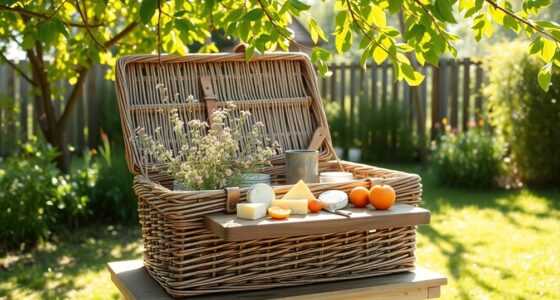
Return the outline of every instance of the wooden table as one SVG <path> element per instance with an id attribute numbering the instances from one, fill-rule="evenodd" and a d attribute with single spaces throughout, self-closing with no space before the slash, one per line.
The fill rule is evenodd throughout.
<path id="1" fill-rule="evenodd" d="M 342 299 L 419 299 L 436 298 L 440 296 L 440 287 L 447 284 L 447 278 L 442 275 L 421 267 L 417 266 L 415 271 L 361 279 L 283 288 L 271 289 L 259 291 L 213 294 L 207 296 L 187 298 L 206 300 L 222 299 L 226 300 L 233 299 L 317 299 L 325 300 Z M 165 291 L 149 274 L 143 265 L 142 260 L 131 260 L 108 263 L 107 267 L 112 280 L 126 299 L 147 299 L 154 300 L 173 299 Z"/>

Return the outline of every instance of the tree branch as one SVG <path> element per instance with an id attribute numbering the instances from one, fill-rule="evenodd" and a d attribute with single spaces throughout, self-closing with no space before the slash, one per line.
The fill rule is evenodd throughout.
<path id="1" fill-rule="evenodd" d="M 390 53 L 384 46 L 377 42 L 374 38 L 370 36 L 359 22 L 352 8 L 350 0 L 346 0 L 347 6 L 348 4 L 348 9 L 353 22 L 354 22 L 361 32 L 374 44 L 385 52 L 390 56 L 397 62 L 402 63 L 398 58 Z"/>
<path id="2" fill-rule="evenodd" d="M 525 24 L 540 33 L 546 36 L 552 40 L 556 42 L 557 46 L 560 41 L 553 36 L 549 33 L 548 32 L 541 29 L 530 22 L 518 16 L 514 13 L 502 7 L 495 2 L 491 0 L 484 0 L 488 3 L 494 7 L 494 8 L 499 10 L 512 17 L 518 21 Z"/>
<path id="3" fill-rule="evenodd" d="M 70 95 L 67 100 L 67 103 L 57 123 L 56 128 L 58 132 L 62 132 L 66 127 L 71 118 L 73 112 L 78 103 L 79 97 L 83 88 L 83 84 L 87 76 L 87 74 L 90 68 L 91 60 L 87 59 L 85 66 L 80 66 L 77 71 L 78 75 L 78 79 Z M 120 32 L 112 38 L 104 43 L 104 48 L 107 49 L 116 43 L 134 29 L 138 24 L 135 20 L 128 25 Z"/>
<path id="4" fill-rule="evenodd" d="M 40 60 L 38 57 L 32 50 L 27 50 L 27 55 L 32 66 L 39 87 L 41 91 L 41 98 L 44 110 L 47 120 L 47 127 L 44 133 L 48 136 L 56 133 L 52 131 L 54 130 L 56 125 L 56 119 L 54 109 L 52 105 L 51 93 L 49 83 L 47 79 L 47 75 L 43 65 L 42 58 Z M 40 51 L 39 47 L 37 50 Z"/>
<path id="5" fill-rule="evenodd" d="M 44 22 L 51 19 L 51 18 L 55 16 L 68 0 L 64 0 L 55 10 L 54 12 L 47 16 L 47 18 L 43 19 L 37 23 L 37 27 L 38 26 Z"/>
<path id="6" fill-rule="evenodd" d="M 125 27 L 122 31 L 115 35 L 115 36 L 104 43 L 104 48 L 109 48 L 115 44 L 122 38 L 132 31 L 138 24 L 137 21 L 132 21 L 130 24 Z"/>
<path id="7" fill-rule="evenodd" d="M 278 29 L 278 25 L 274 19 L 273 19 L 265 5 L 262 1 L 263 0 L 258 0 L 259 5 L 267 17 L 269 21 L 280 35 L 299 48 L 305 49 L 312 50 L 312 48 L 306 46 L 294 40 L 293 38 L 286 35 L 281 31 Z"/>
<path id="8" fill-rule="evenodd" d="M 11 7 L 6 5 L 0 4 L 0 10 L 3 10 L 10 11 L 18 13 L 22 15 L 30 16 L 39 18 L 43 20 L 47 20 L 51 17 L 48 15 L 41 13 L 36 12 L 19 7 Z M 68 26 L 83 28 L 87 26 L 84 24 L 72 22 L 62 21 L 60 21 L 64 24 Z M 98 27 L 105 26 L 105 24 L 89 24 L 89 27 Z"/>
<path id="9" fill-rule="evenodd" d="M 32 79 L 20 68 L 14 63 L 7 58 L 1 51 L 0 53 L 0 57 L 5 60 L 10 67 L 11 67 L 18 73 L 28 82 L 32 85 L 37 87 L 37 83 Z"/>
<path id="10" fill-rule="evenodd" d="M 67 125 L 70 121 L 72 113 L 79 102 L 78 101 L 81 95 L 81 92 L 83 88 L 83 84 L 87 76 L 89 69 L 89 62 L 87 67 L 83 66 L 79 67 L 78 72 L 78 78 L 76 83 L 73 88 L 69 97 L 67 100 L 67 103 L 61 116 L 56 125 L 57 132 L 62 132 L 66 129 Z"/>
<path id="11" fill-rule="evenodd" d="M 79 2 L 79 0 L 76 0 L 76 9 L 82 20 L 84 22 L 86 31 L 95 44 L 100 50 L 105 51 L 107 51 L 106 50 L 102 44 L 97 40 L 91 31 L 88 23 L 87 16 L 87 10 L 84 12 L 82 12 Z M 85 7 L 85 3 L 84 1 L 84 5 Z"/>

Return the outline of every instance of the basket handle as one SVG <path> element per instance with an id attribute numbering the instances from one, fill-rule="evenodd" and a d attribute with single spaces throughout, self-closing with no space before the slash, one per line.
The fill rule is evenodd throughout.
<path id="1" fill-rule="evenodd" d="M 240 189 L 237 187 L 226 187 L 225 190 L 227 195 L 226 198 L 226 213 L 231 214 L 236 213 L 236 206 L 239 201 L 240 197 Z"/>
<path id="2" fill-rule="evenodd" d="M 328 129 L 324 127 L 321 126 L 317 128 L 316 129 L 313 134 L 310 142 L 308 148 L 308 150 L 319 150 L 319 149 L 325 141 L 327 137 L 328 131 Z M 340 170 L 340 171 L 344 172 L 345 170 L 340 160 L 336 154 L 336 152 L 334 148 L 330 143 L 327 143 L 327 147 L 334 153 L 335 159 Z"/>

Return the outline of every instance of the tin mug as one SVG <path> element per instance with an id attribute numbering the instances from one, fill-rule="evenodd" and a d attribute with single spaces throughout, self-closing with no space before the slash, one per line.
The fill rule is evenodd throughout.
<path id="1" fill-rule="evenodd" d="M 318 150 L 285 150 L 286 158 L 286 184 L 294 184 L 301 180 L 302 180 L 306 183 L 319 183 L 318 156 Z"/>

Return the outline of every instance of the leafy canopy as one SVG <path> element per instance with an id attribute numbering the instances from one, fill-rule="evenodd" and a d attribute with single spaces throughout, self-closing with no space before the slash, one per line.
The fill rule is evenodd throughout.
<path id="1" fill-rule="evenodd" d="M 218 48 L 209 38 L 213 30 L 222 30 L 229 37 L 240 40 L 248 45 L 245 58 L 250 59 L 255 53 L 279 49 L 286 50 L 294 43 L 293 34 L 287 27 L 295 18 L 302 20 L 309 30 L 312 40 L 318 45 L 310 49 L 312 60 L 322 74 L 328 75 L 327 61 L 332 58 L 332 53 L 319 46 L 318 42 L 333 39 L 339 54 L 348 51 L 352 45 L 354 36 L 358 35 L 362 66 L 371 59 L 379 64 L 386 60 L 391 61 L 397 78 L 417 86 L 425 77 L 415 70 L 415 62 L 410 62 L 413 57 L 421 66 L 427 62 L 437 66 L 440 55 L 449 54 L 456 56 L 455 43 L 461 38 L 447 31 L 446 24 L 455 24 L 458 13 L 468 20 L 477 40 L 492 36 L 495 26 L 501 26 L 519 35 L 524 34 L 531 42 L 528 51 L 542 60 L 538 83 L 548 91 L 552 69 L 560 66 L 560 25 L 551 21 L 537 20 L 540 11 L 551 4 L 553 0 L 524 0 L 520 3 L 501 0 L 337 0 L 332 7 L 324 7 L 336 11 L 334 32 L 324 32 L 309 13 L 310 5 L 301 0 L 177 0 L 173 1 L 145 0 L 141 2 L 112 0 L 96 1 L 75 0 L 37 1 L 0 0 L 0 40 L 4 48 L 9 41 L 14 41 L 24 50 L 32 49 L 38 41 L 53 56 L 52 76 L 68 78 L 75 82 L 74 66 L 92 62 L 114 65 L 116 56 L 133 52 L 152 52 L 161 44 L 161 50 L 168 53 L 186 54 L 193 43 L 202 43 L 201 52 L 217 52 Z M 140 24 L 119 41 L 117 50 L 110 51 L 103 45 L 130 23 Z M 402 16 L 403 28 L 396 28 L 388 24 L 387 19 L 390 14 Z"/>

